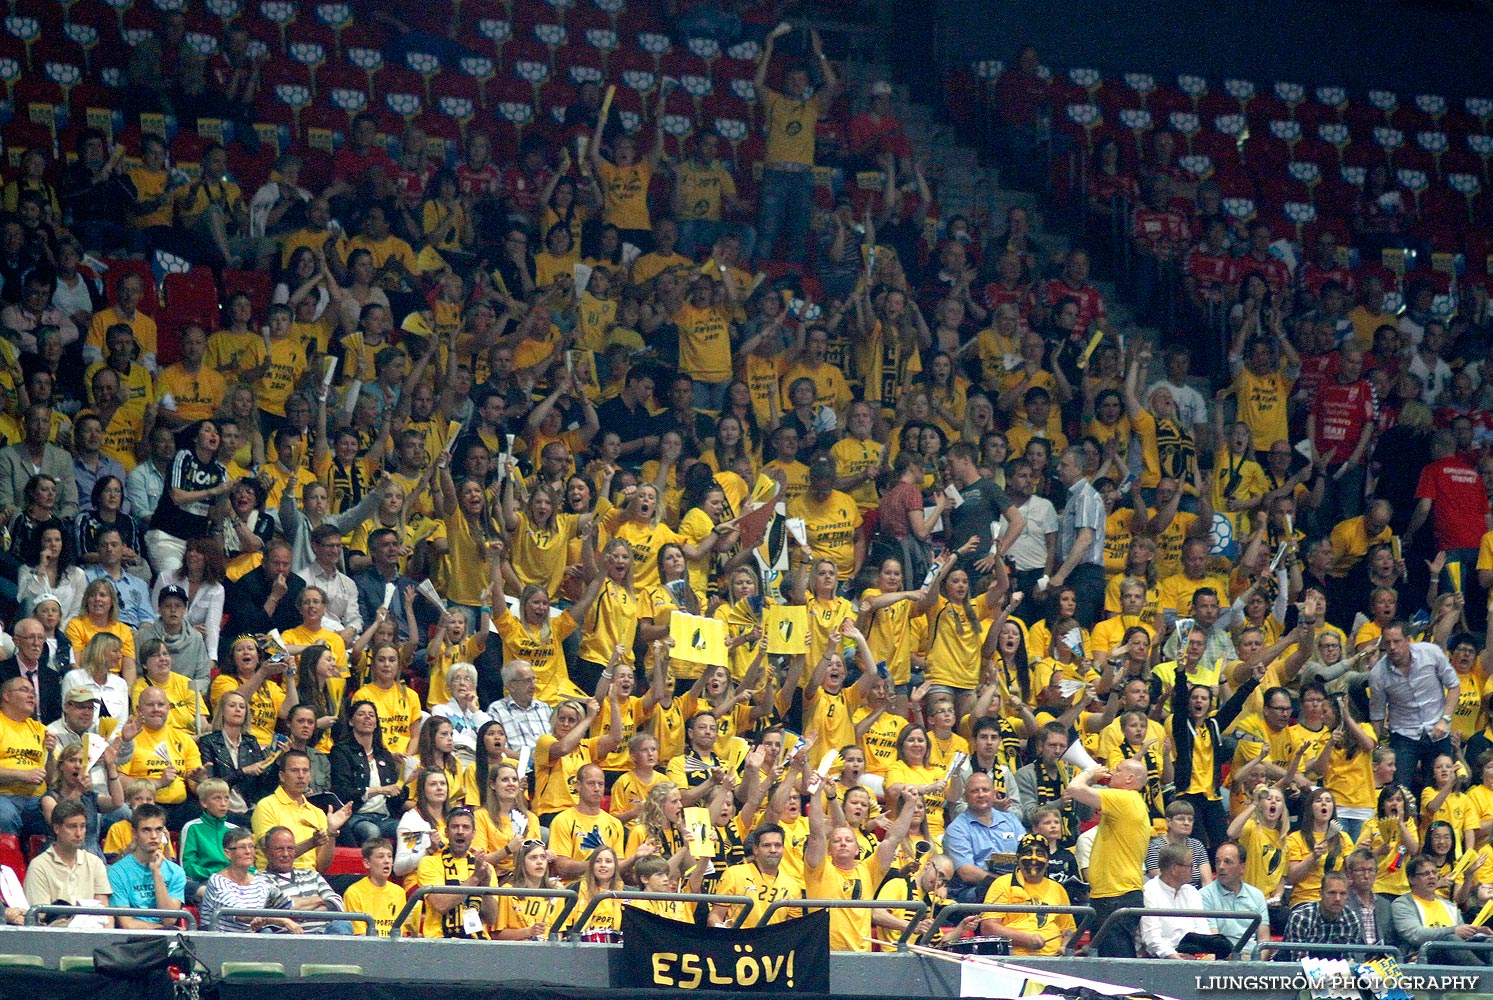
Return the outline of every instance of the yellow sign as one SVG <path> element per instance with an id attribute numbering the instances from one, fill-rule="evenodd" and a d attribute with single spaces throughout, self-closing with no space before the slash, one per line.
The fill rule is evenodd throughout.
<path id="1" fill-rule="evenodd" d="M 669 633 L 674 642 L 670 655 L 672 659 L 707 665 L 727 665 L 727 655 L 725 641 L 725 621 L 675 611 L 670 617 Z"/>
<path id="2" fill-rule="evenodd" d="M 769 605 L 764 608 L 764 631 L 768 642 L 767 650 L 769 654 L 795 654 L 804 653 L 808 646 L 808 617 L 807 608 L 801 605 Z"/>

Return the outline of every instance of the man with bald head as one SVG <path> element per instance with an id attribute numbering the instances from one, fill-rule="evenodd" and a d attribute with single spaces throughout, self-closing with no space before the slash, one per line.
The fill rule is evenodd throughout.
<path id="1" fill-rule="evenodd" d="M 1117 909 L 1144 906 L 1145 858 L 1151 832 L 1151 820 L 1143 792 L 1147 781 L 1147 767 L 1138 759 L 1126 759 L 1114 769 L 1094 768 L 1077 775 L 1067 787 L 1073 800 L 1100 811 L 1100 820 L 1088 868 L 1091 886 L 1090 901 L 1096 912 L 1096 927 Z M 1134 942 L 1139 920 L 1133 917 L 1114 921 L 1104 938 L 1095 942 L 1099 955 L 1107 957 L 1135 957 Z M 1107 778 L 1108 787 L 1097 787 Z"/>
<path id="2" fill-rule="evenodd" d="M 25 618 L 16 622 L 13 631 L 15 646 L 14 656 L 0 662 L 0 683 L 16 677 L 26 678 L 31 684 L 36 697 L 34 713 L 37 719 L 45 725 L 60 719 L 62 715 L 61 673 L 52 665 L 44 663 L 46 656 L 46 640 L 44 626 L 34 618 Z"/>
<path id="3" fill-rule="evenodd" d="M 948 895 L 962 902 L 981 903 L 995 874 L 987 867 L 991 854 L 1014 854 L 1026 830 L 1016 813 L 1007 811 L 1006 805 L 996 809 L 996 794 L 992 778 L 984 772 L 973 772 L 965 783 L 963 795 L 966 808 L 945 829 L 943 849 L 955 862 L 955 873 L 947 888 Z M 1003 792 L 1001 799 L 1007 803 Z"/>
<path id="4" fill-rule="evenodd" d="M 804 847 L 805 886 L 807 898 L 837 900 L 872 899 L 895 859 L 898 845 L 909 833 L 915 810 L 913 801 L 917 793 L 902 789 L 903 801 L 896 820 L 873 854 L 863 861 L 859 858 L 860 845 L 855 831 L 844 824 L 831 828 L 825 805 L 823 781 L 810 774 L 809 836 Z M 831 909 L 830 914 L 830 948 L 836 951 L 871 951 L 872 913 L 871 909 Z"/>

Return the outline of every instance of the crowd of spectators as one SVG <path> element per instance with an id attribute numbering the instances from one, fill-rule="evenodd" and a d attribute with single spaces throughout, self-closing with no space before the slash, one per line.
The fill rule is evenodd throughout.
<path id="1" fill-rule="evenodd" d="M 359 115 L 324 190 L 306 191 L 293 153 L 247 203 L 214 146 L 184 185 L 147 135 L 136 158 L 86 132 L 54 198 L 47 163 L 24 176 L 5 238 L 0 480 L 13 654 L 0 665 L 0 833 L 45 839 L 5 917 L 57 900 L 124 907 L 316 909 L 327 919 L 226 921 L 235 931 L 358 933 L 335 912 L 370 912 L 384 935 L 414 886 L 575 887 L 583 899 L 620 886 L 753 897 L 886 900 L 886 908 L 831 911 L 832 947 L 862 951 L 905 930 L 908 900 L 1237 910 L 1239 921 L 1160 917 L 1114 922 L 1101 954 L 1228 955 L 1249 920 L 1292 940 L 1378 942 L 1484 937 L 1493 904 L 1493 761 L 1486 600 L 1493 573 L 1485 300 L 1443 322 L 1415 295 L 1396 316 L 1320 242 L 1293 273 L 1249 235 L 1170 207 L 1165 163 L 1142 179 L 1165 218 L 1157 239 L 1200 239 L 1227 280 L 1194 288 L 1231 305 L 1234 335 L 1215 386 L 1194 377 L 1188 343 L 1116 335 L 1085 249 L 1046 253 L 1020 208 L 993 234 L 963 215 L 940 218 L 928 176 L 876 83 L 836 155 L 864 169 L 818 179 L 840 81 L 815 32 L 767 30 L 758 67 L 764 170 L 749 184 L 704 134 L 681 160 L 667 156 L 661 105 L 637 135 L 607 126 L 599 88 L 575 108 L 580 139 L 530 132 L 515 163 L 497 163 L 480 128 L 449 171 L 413 126 L 395 146 Z M 406 932 L 478 940 L 617 933 L 622 904 L 602 901 L 584 928 L 563 927 L 556 897 L 429 896 Z M 271 302 L 233 293 L 210 323 L 174 324 L 128 256 L 166 250 L 225 274 L 256 261 L 276 272 Z M 1073 920 L 1036 912 L 974 917 L 939 934 L 1005 937 L 1017 955 L 1055 954 L 1073 941 Z M 736 906 L 647 903 L 668 916 L 729 925 Z M 720 622 L 725 644 L 674 641 L 685 615 Z M 329 880 L 338 847 L 361 849 L 367 878 Z M 160 921 L 123 914 L 70 919 L 148 928 Z M 104 285 L 90 261 L 128 272 Z"/>

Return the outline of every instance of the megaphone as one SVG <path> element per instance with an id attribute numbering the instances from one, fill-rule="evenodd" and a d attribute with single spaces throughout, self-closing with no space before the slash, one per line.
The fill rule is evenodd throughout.
<path id="1" fill-rule="evenodd" d="M 1074 766 L 1082 772 L 1101 767 L 1099 763 L 1092 758 L 1080 741 L 1074 741 L 1062 756 L 1061 760 Z"/>

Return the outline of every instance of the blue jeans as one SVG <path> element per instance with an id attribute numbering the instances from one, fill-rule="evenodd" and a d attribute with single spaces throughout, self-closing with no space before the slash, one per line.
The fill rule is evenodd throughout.
<path id="1" fill-rule="evenodd" d="M 1437 756 L 1444 754 L 1454 757 L 1450 736 L 1434 741 L 1427 736 L 1415 740 L 1391 731 L 1389 743 L 1396 760 L 1395 781 L 1407 788 L 1422 787 L 1430 782 L 1431 766 Z"/>
<path id="2" fill-rule="evenodd" d="M 724 405 L 726 388 L 730 382 L 712 383 L 693 381 L 693 405 L 695 409 L 711 412 L 720 412 Z"/>
<path id="3" fill-rule="evenodd" d="M 814 179 L 812 169 L 799 172 L 768 169 L 764 172 L 760 193 L 758 230 L 760 255 L 765 258 L 802 263 L 806 261 L 806 248 L 813 202 Z M 775 245 L 781 230 L 786 240 L 786 252 L 780 257 L 775 257 Z"/>
<path id="4" fill-rule="evenodd" d="M 49 832 L 43 819 L 40 796 L 32 797 L 28 796 L 0 795 L 0 833 L 23 836 L 29 833 L 45 834 Z"/>
<path id="5" fill-rule="evenodd" d="M 756 245 L 757 229 L 750 225 L 720 221 L 685 219 L 678 222 L 679 229 L 678 252 L 693 258 L 699 253 L 710 249 L 723 234 L 733 232 L 741 241 L 741 254 L 743 259 L 751 259 Z"/>
<path id="6" fill-rule="evenodd" d="M 358 847 L 371 838 L 380 837 L 392 840 L 396 838 L 398 829 L 398 819 L 379 814 L 369 813 L 355 813 L 346 823 L 339 838 L 339 846 Z"/>

